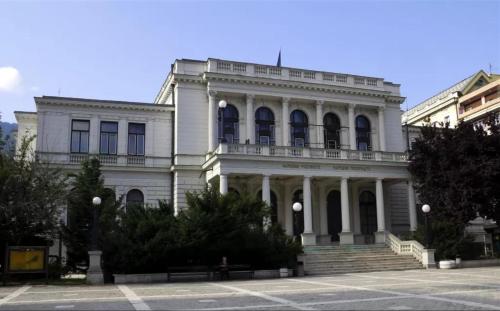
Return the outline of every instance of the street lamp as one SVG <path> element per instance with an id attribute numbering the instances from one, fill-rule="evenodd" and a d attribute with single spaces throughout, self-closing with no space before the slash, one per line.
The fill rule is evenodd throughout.
<path id="1" fill-rule="evenodd" d="M 424 213 L 425 219 L 425 245 L 428 250 L 429 247 L 429 239 L 430 241 L 429 234 L 428 215 L 431 210 L 430 206 L 428 204 L 424 204 L 422 207 L 422 212 Z"/>
<path id="2" fill-rule="evenodd" d="M 299 202 L 295 202 L 294 204 L 293 202 L 292 209 L 296 212 L 300 212 L 302 209 L 302 204 Z"/>
<path id="3" fill-rule="evenodd" d="M 97 231 L 98 227 L 97 222 L 98 222 L 97 211 L 98 207 L 101 203 L 102 201 L 100 197 L 97 196 L 92 199 L 92 204 L 95 206 L 92 208 L 93 214 L 92 228 L 91 235 L 91 250 L 97 250 L 98 246 L 97 245 Z"/>
<path id="4" fill-rule="evenodd" d="M 218 105 L 221 110 L 221 130 L 222 134 L 221 143 L 226 143 L 226 141 L 224 133 L 224 110 L 227 106 L 227 101 L 225 100 L 220 100 L 218 104 Z"/>

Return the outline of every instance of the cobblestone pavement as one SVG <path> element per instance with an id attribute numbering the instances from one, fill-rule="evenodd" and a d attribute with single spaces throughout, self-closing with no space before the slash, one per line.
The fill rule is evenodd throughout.
<path id="1" fill-rule="evenodd" d="M 34 286 L 0 287 L 0 310 L 162 310 L 166 309 L 191 310 L 348 310 L 459 310 L 467 309 L 478 310 L 500 310 L 500 267 L 447 270 L 418 270 L 363 273 L 335 275 L 331 276 L 239 281 L 154 284 L 87 286 Z"/>

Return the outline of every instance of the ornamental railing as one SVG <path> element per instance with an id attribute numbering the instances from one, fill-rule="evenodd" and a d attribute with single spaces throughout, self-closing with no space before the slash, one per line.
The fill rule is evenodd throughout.
<path id="1" fill-rule="evenodd" d="M 57 152 L 42 152 L 38 151 L 36 153 L 38 160 L 47 163 L 65 165 L 79 165 L 84 161 L 93 158 L 97 158 L 100 162 L 102 166 L 136 167 L 150 167 L 165 168 L 170 166 L 170 158 L 166 157 L 145 156 L 129 155 L 118 155 L 96 154 L 59 153 Z"/>
<path id="2" fill-rule="evenodd" d="M 307 148 L 302 147 L 284 146 L 256 145 L 246 144 L 220 144 L 215 152 L 218 154 L 251 155 L 278 157 L 311 158 L 318 159 L 356 160 L 361 161 L 372 161 L 407 162 L 408 158 L 406 153 L 396 152 L 368 151 L 337 149 Z"/>
<path id="3" fill-rule="evenodd" d="M 420 262 L 423 263 L 423 257 L 422 255 L 425 249 L 424 249 L 423 245 L 418 242 L 414 240 L 408 241 L 402 241 L 397 237 L 390 233 L 386 232 L 385 242 L 396 254 L 401 255 L 405 255 L 412 256 Z"/>
<path id="4" fill-rule="evenodd" d="M 380 78 L 367 77 L 336 73 L 306 70 L 291 68 L 263 65 L 256 64 L 235 62 L 215 59 L 209 59 L 208 66 L 208 72 L 225 73 L 229 73 L 246 76 L 298 81 L 345 86 L 351 86 L 361 88 L 380 89 L 384 89 L 384 80 Z"/>

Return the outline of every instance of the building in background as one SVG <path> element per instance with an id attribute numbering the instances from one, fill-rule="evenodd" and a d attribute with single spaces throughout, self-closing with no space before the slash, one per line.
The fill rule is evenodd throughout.
<path id="1" fill-rule="evenodd" d="M 404 113 L 402 117 L 402 123 L 417 126 L 422 126 L 426 124 L 435 125 L 439 127 L 444 126 L 444 124 L 449 123 L 450 127 L 454 127 L 461 121 L 470 121 L 475 122 L 482 119 L 491 112 L 499 110 L 498 94 L 498 82 L 500 75 L 493 74 L 488 75 L 482 69 L 473 75 L 461 81 L 447 89 L 431 97 Z"/>
<path id="2" fill-rule="evenodd" d="M 182 59 L 175 61 L 153 104 L 145 103 L 46 96 L 35 98 L 37 112 L 16 112 L 20 135 L 25 132 L 37 135 L 35 149 L 40 159 L 69 170 L 78 170 L 82 160 L 97 156 L 101 163 L 106 185 L 129 202 L 156 204 L 158 200 L 166 200 L 172 203 L 177 212 L 186 207 L 185 192 L 202 190 L 208 182 L 217 186 L 222 194 L 231 191 L 259 196 L 273 208 L 273 221 L 280 223 L 289 235 L 301 235 L 305 246 L 320 243 L 363 244 L 383 241 L 385 232 L 401 233 L 417 229 L 414 191 L 407 168 L 406 143 L 402 133 L 400 104 L 404 101 L 398 85 L 379 78 L 212 59 L 204 61 Z M 302 202 L 303 210 L 299 213 L 292 211 L 293 202 Z"/>

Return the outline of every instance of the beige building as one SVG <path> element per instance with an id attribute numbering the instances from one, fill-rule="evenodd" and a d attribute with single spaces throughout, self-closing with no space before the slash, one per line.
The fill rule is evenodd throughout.
<path id="1" fill-rule="evenodd" d="M 490 112 L 499 110 L 498 90 L 500 75 L 493 74 L 489 75 L 482 70 L 476 73 L 422 102 L 403 114 L 401 123 L 410 125 L 419 126 L 427 124 L 432 124 L 440 127 L 449 122 L 450 127 L 455 127 L 461 120 L 466 121 L 473 121 L 481 120 Z"/>

